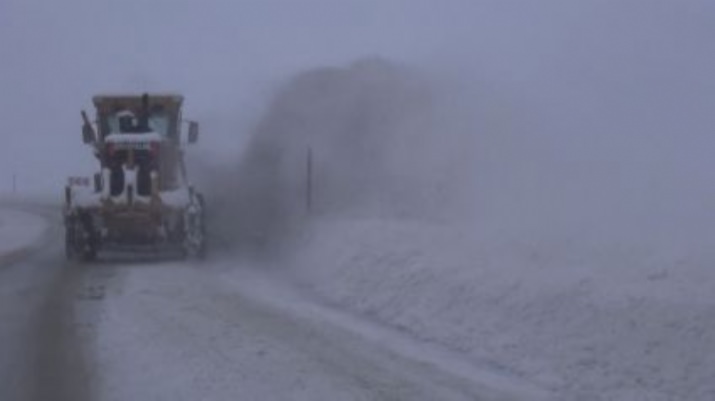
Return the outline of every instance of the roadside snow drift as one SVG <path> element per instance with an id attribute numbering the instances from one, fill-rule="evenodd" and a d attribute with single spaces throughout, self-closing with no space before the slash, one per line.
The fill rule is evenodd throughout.
<path id="1" fill-rule="evenodd" d="M 428 343 L 437 343 L 462 355 L 475 364 L 532 382 L 552 392 L 554 400 L 668 400 L 673 399 L 710 400 L 715 392 L 715 364 L 707 351 L 715 345 L 715 306 L 711 290 L 715 284 L 715 272 L 695 255 L 604 249 L 600 252 L 568 255 L 546 243 L 497 242 L 475 238 L 456 227 L 391 220 L 323 221 L 306 237 L 303 247 L 291 261 L 292 270 L 285 271 L 306 290 L 321 297 L 324 302 L 386 324 Z"/>
<path id="2" fill-rule="evenodd" d="M 20 211 L 8 209 L 0 209 L 0 262 L 11 260 L 19 254 L 23 253 L 38 242 L 47 227 L 45 221 L 39 216 Z"/>

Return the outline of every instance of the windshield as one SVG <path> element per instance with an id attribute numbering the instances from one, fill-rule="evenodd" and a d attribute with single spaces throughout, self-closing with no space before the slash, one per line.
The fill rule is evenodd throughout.
<path id="1" fill-rule="evenodd" d="M 107 122 L 110 134 L 139 133 L 153 132 L 157 133 L 163 137 L 168 137 L 170 123 L 169 116 L 164 112 L 153 112 L 148 118 L 147 123 L 147 127 L 142 127 L 139 119 L 132 114 L 125 111 L 120 111 L 108 117 Z"/>
<path id="2" fill-rule="evenodd" d="M 149 116 L 148 123 L 150 130 L 159 134 L 163 137 L 167 137 L 169 129 L 169 120 L 168 116 L 164 113 L 155 113 Z"/>

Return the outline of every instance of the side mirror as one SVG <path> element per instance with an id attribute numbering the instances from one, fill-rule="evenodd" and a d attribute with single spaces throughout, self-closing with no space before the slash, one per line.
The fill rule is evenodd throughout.
<path id="1" fill-rule="evenodd" d="M 93 128 L 89 125 L 85 123 L 82 128 L 82 138 L 84 143 L 87 144 L 91 144 L 95 142 L 95 134 Z"/>
<path id="2" fill-rule="evenodd" d="M 198 141 L 199 131 L 199 126 L 197 122 L 193 121 L 189 121 L 188 136 L 188 142 L 191 144 L 195 143 Z"/>

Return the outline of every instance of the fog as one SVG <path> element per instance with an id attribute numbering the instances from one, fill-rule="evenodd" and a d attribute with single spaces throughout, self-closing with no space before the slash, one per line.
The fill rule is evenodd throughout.
<path id="1" fill-rule="evenodd" d="M 14 173 L 19 177 L 19 191 L 59 193 L 66 176 L 91 168 L 90 154 L 81 146 L 79 111 L 95 92 L 173 90 L 186 94 L 186 114 L 202 123 L 202 142 L 191 154 L 197 183 L 205 185 L 217 212 L 245 223 L 250 230 L 305 217 L 303 161 L 308 147 L 314 150 L 314 214 L 420 219 L 481 227 L 478 235 L 522 241 L 610 247 L 623 241 L 652 250 L 668 243 L 686 250 L 713 240 L 715 193 L 712 182 L 715 87 L 710 75 L 715 69 L 715 5 L 705 1 L 515 1 L 207 2 L 129 1 L 106 3 L 74 1 L 61 4 L 5 0 L 0 5 L 0 121 L 4 122 L 0 185 L 6 193 Z M 271 159 L 268 148 L 281 155 Z"/>

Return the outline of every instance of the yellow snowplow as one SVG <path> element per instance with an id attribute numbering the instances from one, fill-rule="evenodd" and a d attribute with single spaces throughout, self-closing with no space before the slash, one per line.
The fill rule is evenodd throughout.
<path id="1" fill-rule="evenodd" d="M 189 182 L 184 161 L 184 143 L 193 144 L 198 140 L 198 122 L 181 120 L 182 96 L 172 94 L 144 95 L 103 95 L 92 98 L 97 113 L 95 121 L 91 121 L 86 113 L 82 112 L 84 122 L 82 130 L 83 142 L 90 146 L 99 163 L 99 170 L 88 185 L 67 185 L 65 189 L 65 201 L 64 212 L 67 259 L 91 260 L 97 257 L 98 252 L 106 250 L 154 251 L 166 249 L 176 250 L 187 256 L 204 256 L 206 249 L 206 240 L 204 222 L 205 199 Z M 188 128 L 183 139 L 183 127 Z"/>

